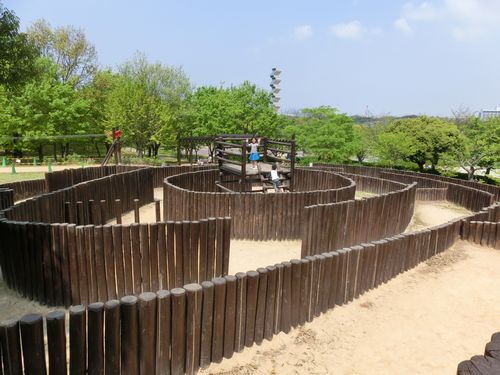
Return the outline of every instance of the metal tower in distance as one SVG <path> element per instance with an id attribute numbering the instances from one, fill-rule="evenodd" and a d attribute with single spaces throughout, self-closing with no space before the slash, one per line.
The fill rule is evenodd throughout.
<path id="1" fill-rule="evenodd" d="M 281 70 L 276 67 L 275 66 L 272 70 L 270 77 L 271 77 L 271 99 L 273 103 L 273 106 L 276 112 L 278 112 L 280 108 L 280 103 L 279 105 L 280 98 L 279 93 L 281 89 L 279 86 L 281 80 L 280 78 Z"/>

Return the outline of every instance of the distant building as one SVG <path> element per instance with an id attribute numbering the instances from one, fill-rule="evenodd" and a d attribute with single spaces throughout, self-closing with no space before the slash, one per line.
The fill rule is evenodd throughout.
<path id="1" fill-rule="evenodd" d="M 479 117 L 481 120 L 485 120 L 491 118 L 500 117 L 500 107 L 495 108 L 497 109 L 492 110 L 484 109 L 479 112 Z"/>

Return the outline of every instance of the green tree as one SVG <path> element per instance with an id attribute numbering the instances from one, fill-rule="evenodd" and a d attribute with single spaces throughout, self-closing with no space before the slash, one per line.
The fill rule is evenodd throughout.
<path id="1" fill-rule="evenodd" d="M 51 58 L 59 67 L 60 82 L 69 84 L 73 87 L 80 87 L 91 81 L 92 77 L 97 71 L 97 54 L 94 45 L 87 40 L 83 30 L 72 26 L 65 26 L 52 29 L 49 23 L 42 19 L 35 22 L 28 28 L 27 33 L 30 41 L 35 45 L 42 56 Z"/>
<path id="2" fill-rule="evenodd" d="M 191 134 L 199 136 L 214 135 L 223 133 L 244 134 L 257 134 L 270 137 L 275 135 L 281 121 L 279 117 L 274 111 L 271 104 L 269 94 L 248 82 L 244 83 L 238 86 L 232 86 L 228 88 L 208 86 L 198 88 L 187 101 L 185 122 L 180 130 L 184 136 Z"/>
<path id="3" fill-rule="evenodd" d="M 54 143 L 54 157 L 57 158 L 56 149 L 56 144 L 60 144 L 62 157 L 67 157 L 70 148 L 65 143 L 64 135 L 87 134 L 90 130 L 90 102 L 80 98 L 70 85 L 60 83 L 55 74 L 56 69 L 49 60 L 40 59 L 39 64 L 46 66 L 45 74 L 38 79 L 25 85 L 18 94 L 10 99 L 10 113 L 6 128 L 7 134 L 23 137 L 21 142 L 11 146 L 15 149 L 23 148 L 21 150 L 33 149 L 37 151 L 40 159 L 43 160 L 43 146 L 49 142 Z"/>
<path id="4" fill-rule="evenodd" d="M 29 42 L 26 34 L 19 32 L 19 20 L 13 12 L 3 7 L 0 1 L 0 85 L 5 85 L 9 87 L 17 87 L 34 76 L 34 62 L 37 56 L 37 51 L 33 44 Z"/>
<path id="5" fill-rule="evenodd" d="M 134 59 L 123 64 L 120 68 L 112 88 L 109 93 L 105 114 L 107 127 L 120 126 L 123 132 L 123 140 L 135 147 L 139 156 L 142 156 L 147 149 L 149 156 L 157 156 L 159 148 L 162 143 L 168 143 L 175 139 L 176 129 L 181 117 L 182 103 L 192 90 L 188 79 L 182 69 L 158 64 L 149 64 L 143 54 L 137 54 Z"/>
<path id="6" fill-rule="evenodd" d="M 468 173 L 468 180 L 473 180 L 476 171 L 482 167 L 491 168 L 496 164 L 500 163 L 500 118 L 494 118 L 483 121 L 477 118 L 469 118 L 469 120 L 460 127 L 460 140 L 450 152 L 448 161 L 453 165 L 457 165 Z"/>
<path id="7" fill-rule="evenodd" d="M 345 114 L 338 113 L 336 109 L 328 106 L 323 106 L 315 108 L 307 108 L 302 110 L 302 116 L 289 120 L 290 124 L 284 129 L 284 136 L 291 137 L 295 133 L 297 143 L 300 148 L 312 158 L 319 161 L 326 162 L 345 162 L 354 152 L 355 134 L 353 128 L 354 121 Z"/>
<path id="8" fill-rule="evenodd" d="M 375 128 L 357 124 L 354 124 L 353 127 L 354 134 L 353 145 L 353 151 L 359 163 L 365 162 L 365 160 L 370 154 L 372 152 L 374 140 L 376 136 Z"/>
<path id="9" fill-rule="evenodd" d="M 424 171 L 424 165 L 429 161 L 433 170 L 435 169 L 441 156 L 453 148 L 459 142 L 458 131 L 456 125 L 448 121 L 437 118 L 432 118 L 424 116 L 414 118 L 406 118 L 394 120 L 384 127 L 377 139 L 376 152 L 381 160 L 394 164 L 403 161 L 416 163 L 420 171 Z"/>

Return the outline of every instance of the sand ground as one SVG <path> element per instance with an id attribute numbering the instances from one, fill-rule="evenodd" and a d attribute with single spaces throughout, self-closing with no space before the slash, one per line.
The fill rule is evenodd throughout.
<path id="1" fill-rule="evenodd" d="M 500 281 L 500 252 L 459 241 L 453 248 L 364 295 L 350 304 L 336 308 L 286 335 L 282 333 L 258 346 L 248 348 L 219 364 L 214 364 L 201 372 L 204 374 L 431 374 L 454 374 L 459 362 L 483 351 L 492 333 L 500 330 L 500 294 L 496 287 Z M 268 242 L 232 241 L 230 274 L 300 257 L 300 241 L 272 241 Z M 417 202 L 410 229 L 415 230 L 445 222 L 469 212 L 446 202 Z M 33 312 L 46 313 L 55 309 L 28 301 L 9 289 L 0 280 L 0 320 Z M 154 203 L 141 208 L 141 221 L 154 221 Z M 133 212 L 123 217 L 124 223 L 133 221 Z M 161 199 L 161 189 L 156 189 L 155 196 Z"/>

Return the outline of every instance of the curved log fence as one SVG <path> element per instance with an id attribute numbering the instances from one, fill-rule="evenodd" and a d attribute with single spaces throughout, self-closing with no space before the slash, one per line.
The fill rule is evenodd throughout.
<path id="1" fill-rule="evenodd" d="M 382 177 L 381 173 L 396 173 L 401 175 L 405 175 L 417 177 L 421 177 L 425 179 L 432 180 L 459 185 L 487 192 L 495 196 L 494 200 L 496 201 L 500 200 L 500 186 L 486 184 L 443 176 L 436 175 L 428 173 L 424 173 L 387 168 L 360 166 L 345 164 L 320 164 L 315 165 L 315 167 L 323 167 L 337 172 L 357 174 L 374 177 Z"/>
<path id="2" fill-rule="evenodd" d="M 308 190 L 307 179 L 324 178 L 324 190 L 276 194 L 217 193 L 212 190 L 204 191 L 217 176 L 215 171 L 192 171 L 164 178 L 165 218 L 175 214 L 176 221 L 153 224 L 109 225 L 84 225 L 26 222 L 54 216 L 65 218 L 63 206 L 69 195 L 55 191 L 52 199 L 40 197 L 40 207 L 18 204 L 0 213 L 9 217 L 0 221 L 0 266 L 9 286 L 32 298 L 43 298 L 74 305 L 66 312 L 53 312 L 44 317 L 35 314 L 0 322 L 0 351 L 4 370 L 9 373 L 49 373 L 195 374 L 199 368 L 232 356 L 236 352 L 305 323 L 334 307 L 344 304 L 452 246 L 460 238 L 473 238 L 489 244 L 498 232 L 498 223 L 479 224 L 475 221 L 495 220 L 500 210 L 498 204 L 488 204 L 495 197 L 484 190 L 450 183 L 446 186 L 446 197 L 480 211 L 466 217 L 414 233 L 402 233 L 411 215 L 418 185 L 380 179 L 380 171 L 369 170 L 369 176 L 339 176 L 331 172 L 303 169 L 304 189 Z M 253 229 L 243 233 L 257 239 L 295 233 L 272 226 L 274 217 L 281 226 L 299 226 L 304 207 L 312 205 L 310 212 L 321 216 L 305 225 L 314 225 L 335 240 L 342 233 L 333 229 L 344 226 L 344 244 L 309 239 L 309 256 L 227 276 L 230 236 L 236 237 L 229 218 L 202 220 L 200 215 L 232 217 L 232 221 Z M 113 188 L 111 175 L 62 189 L 79 189 L 80 184 L 95 185 L 90 195 L 78 195 L 84 199 Z M 139 169 L 123 173 L 118 179 L 142 173 L 153 177 L 146 194 L 156 185 L 154 175 L 169 174 L 168 170 Z M 254 223 L 263 219 L 257 215 L 268 207 L 272 208 L 265 224 L 275 232 L 258 232 Z M 355 186 L 354 182 L 364 190 L 382 195 L 353 202 Z M 35 212 L 51 207 L 54 202 L 57 214 Z M 339 210 L 344 216 L 331 215 L 327 208 Z M 43 341 L 47 332 L 47 347 Z"/>
<path id="3" fill-rule="evenodd" d="M 336 250 L 353 245 L 380 239 L 402 233 L 410 222 L 413 215 L 416 189 L 416 182 L 408 186 L 399 184 L 401 190 L 395 191 L 364 199 L 328 204 L 323 204 L 306 207 L 304 213 L 301 257 L 312 255 L 326 251 Z"/>
<path id="4" fill-rule="evenodd" d="M 12 189 L 6 188 L 0 188 L 0 210 L 3 210 L 8 208 L 14 205 L 14 192 Z"/>
<path id="5" fill-rule="evenodd" d="M 225 193 L 215 192 L 215 184 L 218 174 L 217 170 L 186 173 L 166 178 L 164 184 L 164 217 L 168 220 L 196 220 L 203 217 L 212 216 L 229 216 L 233 218 L 231 238 L 259 240 L 271 240 L 298 239 L 301 235 L 302 218 L 304 207 L 313 204 L 343 201 L 353 198 L 355 193 L 355 183 L 351 180 L 331 172 L 297 169 L 295 178 L 295 191 L 284 194 L 263 194 L 227 192 Z M 322 186 L 323 190 L 313 190 L 310 181 Z"/>
<path id="6" fill-rule="evenodd" d="M 84 304 L 118 298 L 126 295 L 168 289 L 228 274 L 230 218 L 212 218 L 208 220 L 124 225 L 88 225 L 32 223 L 0 220 L 0 266 L 7 285 L 24 296 L 48 305 L 65 306 Z"/>
<path id="7" fill-rule="evenodd" d="M 153 201 L 153 181 L 151 168 L 143 168 L 108 176 L 93 180 L 80 183 L 73 186 L 40 195 L 22 202 L 4 211 L 5 217 L 10 220 L 50 223 L 77 223 L 81 225 L 88 224 L 104 223 L 115 216 L 115 200 L 120 199 L 124 211 L 132 210 L 135 199 L 139 199 L 142 205 Z"/>
<path id="8" fill-rule="evenodd" d="M 46 184 L 46 180 L 42 179 L 36 179 L 34 180 L 30 180 L 14 182 L 2 184 L 0 185 L 0 189 L 9 189 L 13 190 L 14 194 L 14 201 L 16 201 L 24 199 L 41 194 L 47 191 Z"/>

